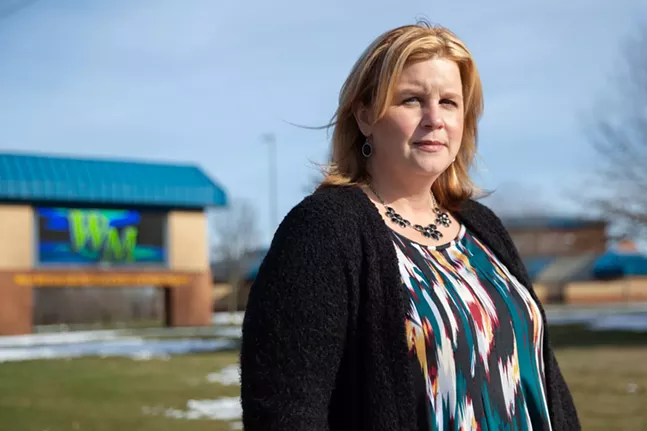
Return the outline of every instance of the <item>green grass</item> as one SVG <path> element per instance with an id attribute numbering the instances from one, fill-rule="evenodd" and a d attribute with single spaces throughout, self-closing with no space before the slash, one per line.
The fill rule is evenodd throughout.
<path id="1" fill-rule="evenodd" d="M 589 331 L 582 325 L 563 325 L 549 328 L 550 337 L 563 373 L 573 395 L 584 430 L 598 431 L 607 430 L 621 431 L 628 430 L 647 430 L 647 332 L 613 331 Z"/>
<path id="2" fill-rule="evenodd" d="M 167 431 L 171 430 L 194 431 L 222 431 L 231 429 L 228 423 L 210 420 L 182 420 L 143 414 L 143 407 L 162 407 L 185 410 L 187 399 L 215 399 L 227 396 L 239 396 L 238 386 L 225 386 L 207 381 L 205 376 L 237 361 L 237 351 L 224 353 L 178 356 L 167 360 L 135 361 L 131 359 L 113 358 L 108 359 L 92 358 L 82 358 L 69 360 L 48 360 L 0 364 L 0 429 L 16 431 L 52 431 L 75 430 L 106 431 Z"/>
<path id="3" fill-rule="evenodd" d="M 210 420 L 183 420 L 144 414 L 143 407 L 185 409 L 189 399 L 213 399 L 239 396 L 238 386 L 224 386 L 206 381 L 206 375 L 238 362 L 237 351 L 172 357 L 168 360 L 137 361 L 119 358 L 84 358 L 68 360 L 42 360 L 0 364 L 0 430 L 23 431 L 61 431 L 65 430 L 118 431 L 223 431 L 231 429 L 229 423 Z M 551 328 L 550 332 L 561 367 L 572 392 L 579 411 L 584 430 L 599 431 L 647 430 L 647 334 L 624 332 L 592 332 L 578 325 Z"/>
<path id="4" fill-rule="evenodd" d="M 584 431 L 630 431 L 647 430 L 647 346 L 637 347 L 606 347 L 569 348 L 557 351 L 558 361 L 573 395 Z M 635 392 L 630 393 L 629 385 L 637 385 Z"/>

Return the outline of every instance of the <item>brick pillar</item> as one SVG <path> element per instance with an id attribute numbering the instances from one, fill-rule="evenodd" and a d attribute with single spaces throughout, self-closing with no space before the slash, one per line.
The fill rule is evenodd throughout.
<path id="1" fill-rule="evenodd" d="M 32 286 L 19 286 L 14 281 L 14 274 L 9 272 L 4 272 L 0 274 L 0 336 L 9 335 L 19 335 L 32 333 L 32 315 L 33 311 L 32 302 Z"/>
<path id="2" fill-rule="evenodd" d="M 167 324 L 174 327 L 187 326 L 211 326 L 213 301 L 212 294 L 212 286 L 211 273 L 208 271 L 200 274 L 196 274 L 186 286 L 181 286 L 168 288 L 165 294 L 168 295 L 166 302 L 167 306 Z"/>

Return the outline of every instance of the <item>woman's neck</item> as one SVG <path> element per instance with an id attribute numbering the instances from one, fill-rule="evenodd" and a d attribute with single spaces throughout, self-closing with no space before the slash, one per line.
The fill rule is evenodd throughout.
<path id="1" fill-rule="evenodd" d="M 412 178 L 405 182 L 379 176 L 373 178 L 370 183 L 374 193 L 377 193 L 378 200 L 383 200 L 385 204 L 392 207 L 405 218 L 410 217 L 416 218 L 422 214 L 428 214 L 432 206 L 431 187 L 434 181 L 428 180 L 424 180 L 416 181 Z"/>

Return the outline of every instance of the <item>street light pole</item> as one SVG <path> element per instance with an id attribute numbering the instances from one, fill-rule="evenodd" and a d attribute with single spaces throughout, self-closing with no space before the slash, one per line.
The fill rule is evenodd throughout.
<path id="1" fill-rule="evenodd" d="M 269 188 L 269 210 L 270 236 L 276 227 L 277 221 L 277 203 L 278 199 L 277 180 L 277 156 L 276 139 L 273 133 L 263 134 L 264 141 L 268 144 L 268 148 Z"/>

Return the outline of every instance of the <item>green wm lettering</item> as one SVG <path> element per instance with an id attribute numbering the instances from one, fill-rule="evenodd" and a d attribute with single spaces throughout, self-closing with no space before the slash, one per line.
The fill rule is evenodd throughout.
<path id="1" fill-rule="evenodd" d="M 117 228 L 110 227 L 109 218 L 97 211 L 70 210 L 68 218 L 70 229 L 70 238 L 72 249 L 76 252 L 80 252 L 85 249 L 95 252 L 101 253 L 101 259 L 105 261 L 124 262 L 130 262 L 134 261 L 134 251 L 137 241 L 138 229 L 133 226 L 128 226 L 122 229 L 121 237 Z"/>

